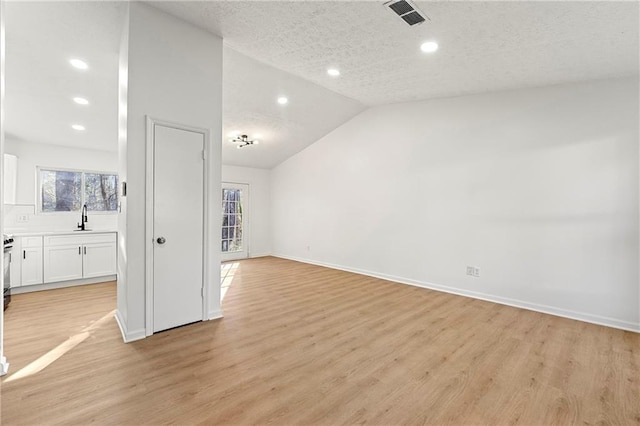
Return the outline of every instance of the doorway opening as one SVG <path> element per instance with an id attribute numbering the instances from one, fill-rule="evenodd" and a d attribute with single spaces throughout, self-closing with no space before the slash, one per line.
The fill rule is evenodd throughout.
<path id="1" fill-rule="evenodd" d="M 247 184 L 222 182 L 222 216 L 221 243 L 222 261 L 236 260 L 247 258 L 249 255 L 249 185 Z"/>

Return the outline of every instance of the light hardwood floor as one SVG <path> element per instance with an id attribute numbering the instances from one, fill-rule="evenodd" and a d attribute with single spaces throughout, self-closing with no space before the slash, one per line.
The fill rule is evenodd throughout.
<path id="1" fill-rule="evenodd" d="M 131 344 L 123 344 L 115 319 L 105 318 L 115 307 L 115 285 L 111 283 L 15 296 L 6 316 L 5 345 L 12 371 L 2 381 L 2 424 L 228 424 L 327 425 L 350 424 L 595 424 L 640 425 L 640 335 L 632 333 L 328 269 L 275 258 L 259 258 L 236 263 L 225 282 L 224 319 L 180 327 Z M 60 356 L 39 372 L 20 377 L 40 357 L 58 346 L 48 360 Z"/>

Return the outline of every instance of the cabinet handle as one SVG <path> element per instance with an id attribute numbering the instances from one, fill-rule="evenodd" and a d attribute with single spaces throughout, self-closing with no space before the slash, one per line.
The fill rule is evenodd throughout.
<path id="1" fill-rule="evenodd" d="M 26 250 L 23 250 L 23 259 L 26 259 Z"/>
<path id="2" fill-rule="evenodd" d="M 88 254 L 87 253 L 86 246 L 84 246 L 84 255 Z"/>
<path id="3" fill-rule="evenodd" d="M 81 255 L 81 248 L 79 245 L 79 255 Z"/>

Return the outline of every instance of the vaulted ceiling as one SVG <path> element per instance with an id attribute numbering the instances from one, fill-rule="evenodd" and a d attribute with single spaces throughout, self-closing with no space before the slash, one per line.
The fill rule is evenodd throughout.
<path id="1" fill-rule="evenodd" d="M 639 73 L 639 2 L 557 1 L 416 1 L 416 6 L 430 19 L 420 25 L 410 26 L 384 6 L 385 1 L 231 1 L 197 2 L 156 2 L 155 6 L 223 37 L 228 46 L 246 55 L 368 105 L 376 105 L 474 93 L 614 77 Z M 437 40 L 440 50 L 431 54 L 421 53 L 420 44 L 427 40 Z M 340 78 L 332 78 L 326 74 L 327 67 L 337 67 L 342 72 Z"/>
<path id="2" fill-rule="evenodd" d="M 190 2 L 147 2 L 158 8 L 223 37 L 225 44 L 224 56 L 223 107 L 224 114 L 223 163 L 270 168 L 323 136 L 368 106 L 391 103 L 639 74 L 639 6 L 637 2 L 492 2 L 415 2 L 417 6 L 430 20 L 411 28 L 379 1 L 338 2 L 334 1 L 194 1 Z M 7 2 L 7 101 L 6 119 L 10 138 L 103 150 L 116 150 L 117 64 L 123 2 L 81 2 Z M 239 150 L 225 140 L 232 130 L 260 137 L 261 145 Z M 92 65 L 88 73 L 70 71 L 67 60 L 72 56 L 82 56 Z M 437 41 L 440 50 L 429 54 L 420 52 L 420 43 L 429 40 Z M 91 100 L 90 108 L 81 108 L 70 100 L 79 94 Z M 80 135 L 69 128 L 77 119 L 86 123 L 87 130 Z M 290 100 L 286 106 L 276 104 L 275 98 L 285 94 Z M 340 77 L 327 76 L 329 66 L 340 70 Z"/>

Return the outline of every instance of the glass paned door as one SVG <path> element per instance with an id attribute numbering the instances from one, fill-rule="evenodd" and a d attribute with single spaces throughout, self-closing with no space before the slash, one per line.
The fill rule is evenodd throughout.
<path id="1" fill-rule="evenodd" d="M 249 188 L 247 184 L 226 183 L 222 183 L 222 217 L 221 244 L 222 260 L 228 260 L 244 258 L 248 257 L 248 196 Z"/>

